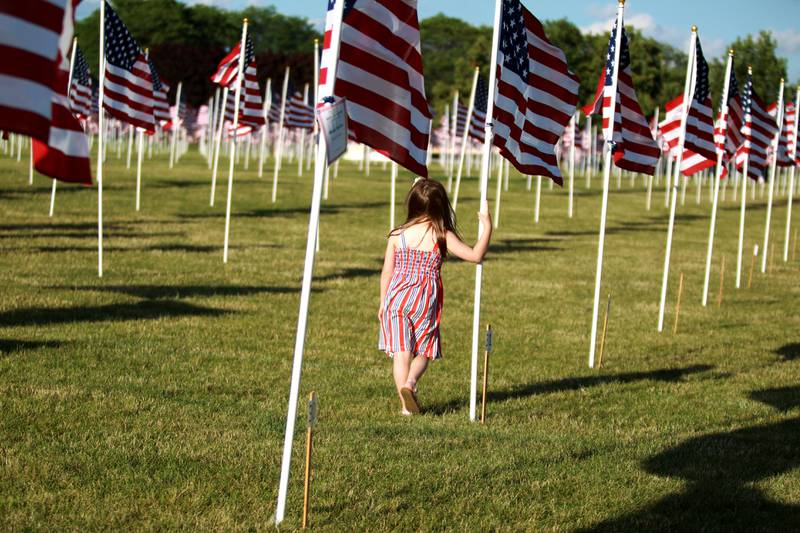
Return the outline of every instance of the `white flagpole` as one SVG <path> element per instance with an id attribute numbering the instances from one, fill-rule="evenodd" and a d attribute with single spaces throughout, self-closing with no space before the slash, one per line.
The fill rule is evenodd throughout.
<path id="1" fill-rule="evenodd" d="M 223 90 L 222 97 L 219 104 L 219 109 L 217 123 L 216 141 L 214 144 L 214 154 L 210 200 L 210 206 L 214 206 L 219 157 L 222 140 L 222 136 L 225 119 L 225 111 L 229 92 L 229 88 L 226 86 Z"/>
<path id="2" fill-rule="evenodd" d="M 461 143 L 459 159 L 456 176 L 455 189 L 453 195 L 452 207 L 455 212 L 457 209 L 458 200 L 459 194 L 461 177 L 464 164 L 465 154 L 472 115 L 474 111 L 474 104 L 477 82 L 479 74 L 479 68 L 475 67 L 468 109 Z M 455 114 L 457 125 L 457 110 Z M 454 127 L 454 136 L 456 131 Z"/>
<path id="3" fill-rule="evenodd" d="M 76 55 L 78 37 L 74 37 L 73 39 L 68 78 L 67 91 L 67 101 L 69 106 L 69 101 L 71 89 L 71 84 L 73 77 L 74 64 Z M 53 178 L 52 183 L 51 197 L 49 213 L 49 217 L 53 217 L 56 191 L 58 180 L 54 179 Z"/>
<path id="4" fill-rule="evenodd" d="M 398 174 L 398 166 L 396 162 L 392 161 L 391 164 L 391 180 L 390 203 L 390 231 L 395 228 L 395 216 L 396 194 L 396 182 Z"/>
<path id="5" fill-rule="evenodd" d="M 536 191 L 535 203 L 534 218 L 534 222 L 538 224 L 539 220 L 540 210 L 541 188 L 542 182 L 542 176 L 538 174 L 537 178 Z"/>
<path id="6" fill-rule="evenodd" d="M 237 132 L 239 121 L 239 109 L 244 76 L 247 35 L 248 19 L 244 17 L 243 24 L 241 42 L 236 81 L 234 101 L 233 124 L 233 134 L 230 147 L 228 183 L 227 190 L 225 227 L 224 236 L 223 263 L 227 263 L 228 257 L 230 221 L 234 168 L 236 156 L 236 150 L 238 138 Z"/>
<path id="7" fill-rule="evenodd" d="M 135 210 L 139 212 L 140 208 L 141 182 L 141 173 L 143 152 L 144 130 L 138 128 L 137 135 L 137 166 L 136 187 Z"/>
<path id="8" fill-rule="evenodd" d="M 444 171 L 448 172 L 448 181 L 452 183 L 452 177 L 450 163 L 450 157 L 449 150 L 451 142 L 449 127 L 450 125 L 450 109 L 449 104 L 445 104 L 444 117 L 445 129 L 447 133 L 447 139 L 445 140 L 440 148 L 440 163 Z"/>
<path id="9" fill-rule="evenodd" d="M 744 230 L 746 214 L 746 196 L 748 175 L 750 142 L 746 134 L 744 143 L 745 149 L 745 157 L 742 169 L 741 186 L 740 228 L 737 250 L 737 260 L 736 283 L 735 285 L 738 290 L 741 286 L 741 278 Z M 751 119 L 751 114 L 745 114 L 745 126 Z M 752 67 L 748 64 L 748 75 L 752 75 Z"/>
<path id="10" fill-rule="evenodd" d="M 766 218 L 761 265 L 761 274 L 766 272 L 772 209 L 773 204 L 774 186 L 778 154 L 778 150 L 782 129 L 784 106 L 784 100 L 783 96 L 784 90 L 784 78 L 780 79 L 779 91 L 776 114 L 778 129 L 776 134 L 772 142 L 773 152 L 772 161 L 770 167 L 770 174 L 768 188 L 768 198 Z"/>
<path id="11" fill-rule="evenodd" d="M 182 82 L 179 82 L 176 91 L 176 118 L 175 122 L 172 126 L 172 132 L 169 167 L 171 169 L 173 168 L 175 161 L 176 143 L 180 126 L 180 103 L 182 88 Z"/>
<path id="12" fill-rule="evenodd" d="M 305 153 L 306 131 L 303 127 L 301 130 L 301 136 L 299 149 L 298 168 L 298 176 L 302 177 L 303 173 L 303 166 Z M 308 91 L 309 87 L 307 82 L 304 87 L 303 101 L 305 105 L 308 99 Z"/>
<path id="13" fill-rule="evenodd" d="M 211 170 L 213 161 L 216 133 L 217 112 L 220 95 L 220 87 L 217 85 L 212 101 L 212 105 L 209 109 L 209 121 L 208 144 L 207 151 L 208 169 Z"/>
<path id="14" fill-rule="evenodd" d="M 269 125 L 268 118 L 269 109 L 271 108 L 272 99 L 271 78 L 267 78 L 266 87 L 265 91 L 262 114 L 264 121 L 264 125 L 261 130 L 259 157 L 258 177 L 263 177 L 263 166 L 265 159 L 267 134 Z"/>
<path id="15" fill-rule="evenodd" d="M 134 127 L 133 125 L 128 125 L 128 146 L 126 164 L 126 169 L 130 169 L 131 165 L 131 161 L 133 149 Z M 119 138 L 117 142 L 118 148 L 121 144 Z"/>
<path id="16" fill-rule="evenodd" d="M 569 153 L 569 180 L 568 203 L 568 218 L 573 218 L 573 200 L 574 178 L 575 154 L 575 147 L 577 136 L 575 130 L 577 112 L 572 115 L 568 128 L 569 126 L 571 128 L 572 140 Z"/>
<path id="17" fill-rule="evenodd" d="M 493 224 L 494 228 L 497 228 L 499 224 L 501 195 L 504 176 L 504 166 L 502 157 L 498 153 L 497 158 L 500 164 L 498 165 L 497 174 L 497 183 L 495 201 L 495 208 Z"/>
<path id="18" fill-rule="evenodd" d="M 796 91 L 795 108 L 795 117 L 793 137 L 794 140 L 788 151 L 791 159 L 793 163 L 790 167 L 789 172 L 788 195 L 787 202 L 787 214 L 785 235 L 783 255 L 783 261 L 787 263 L 788 259 L 792 208 L 792 204 L 794 193 L 796 158 L 797 150 L 798 125 L 800 122 L 800 86 L 798 86 Z"/>
<path id="19" fill-rule="evenodd" d="M 712 206 L 707 252 L 702 299 L 702 306 L 706 307 L 709 288 L 714 236 L 718 205 L 720 183 L 723 167 L 723 161 L 724 149 L 717 149 L 717 158 L 716 167 L 714 175 L 715 181 L 713 185 Z M 734 51 L 731 49 L 728 56 L 720 108 L 720 113 L 723 118 L 721 122 L 723 144 L 726 136 L 727 124 L 729 83 Z"/>
<path id="20" fill-rule="evenodd" d="M 278 175 L 280 170 L 281 164 L 283 144 L 284 126 L 286 104 L 288 84 L 290 72 L 290 67 L 286 67 L 282 91 L 282 98 L 279 119 L 279 127 L 276 144 L 275 153 L 275 157 L 272 192 L 272 203 L 275 203 L 277 198 L 277 193 Z"/>
<path id="21" fill-rule="evenodd" d="M 448 193 L 452 193 L 452 183 L 455 160 L 455 149 L 457 130 L 458 113 L 459 91 L 456 89 L 453 100 L 452 123 L 450 130 L 449 148 L 448 179 L 448 186 L 447 184 Z"/>
<path id="22" fill-rule="evenodd" d="M 326 144 L 324 136 L 319 134 L 317 152 L 306 247 L 303 278 L 301 287 L 300 306 L 296 334 L 286 426 L 277 503 L 274 523 L 280 524 L 284 519 L 293 441 L 305 338 L 315 252 L 316 233 L 319 221 L 322 183 L 326 159 Z M 333 16 L 337 22 L 333 25 L 330 53 L 338 60 L 340 37 L 340 30 L 344 4 L 344 0 L 335 0 Z M 318 95 L 320 98 L 315 105 L 324 97 L 332 96 L 336 73 L 336 63 L 327 74 L 333 78 L 327 81 Z"/>
<path id="23" fill-rule="evenodd" d="M 617 27 L 615 39 L 616 44 L 614 51 L 614 70 L 610 92 L 610 108 L 612 112 L 612 116 L 608 123 L 607 131 L 604 131 L 604 160 L 603 189 L 600 222 L 596 273 L 594 293 L 589 357 L 588 364 L 590 368 L 594 367 L 595 352 L 596 348 L 597 328 L 602 272 L 609 185 L 611 169 L 613 129 L 614 129 L 617 95 L 619 62 L 622 39 L 624 0 L 620 0 L 618 4 L 616 23 Z"/>
<path id="24" fill-rule="evenodd" d="M 100 2 L 99 40 L 100 62 L 98 106 L 98 140 L 97 145 L 98 149 L 97 164 L 98 208 L 98 276 L 102 278 L 103 272 L 103 202 L 102 198 L 103 188 L 103 178 L 104 138 L 105 123 L 103 106 L 104 96 L 105 64 L 105 35 L 104 31 L 105 13 L 105 2 Z"/>
<path id="25" fill-rule="evenodd" d="M 652 191 L 654 177 L 650 174 L 647 179 L 647 185 L 646 208 L 647 211 L 650 211 L 651 207 Z M 656 174 L 655 179 L 658 180 L 661 168 L 661 152 L 659 147 L 659 158 L 656 164 Z M 658 130 L 658 124 L 659 120 L 660 108 L 657 107 L 655 111 L 654 117 L 654 121 L 656 125 L 656 133 Z M 656 142 L 658 142 L 657 136 L 656 134 Z"/>
<path id="26" fill-rule="evenodd" d="M 674 175 L 672 186 L 672 192 L 670 200 L 670 210 L 661 290 L 658 321 L 658 332 L 663 331 L 663 327 L 669 274 L 671 251 L 678 189 L 678 181 L 681 175 L 687 117 L 695 81 L 695 56 L 697 33 L 697 27 L 692 25 L 686 76 L 683 97 L 683 103 L 681 113 L 681 124 L 676 163 L 673 169 Z M 684 180 L 684 191 L 685 189 L 685 178 Z"/>
<path id="27" fill-rule="evenodd" d="M 586 130 L 589 142 L 588 152 L 585 156 L 585 170 L 586 190 L 590 189 L 591 185 L 591 176 L 593 171 L 593 167 L 592 163 L 594 150 L 594 141 L 592 138 L 592 118 L 589 114 L 586 118 Z"/>
<path id="28" fill-rule="evenodd" d="M 492 44 L 490 60 L 490 71 L 488 85 L 488 95 L 486 117 L 484 127 L 484 139 L 480 172 L 480 210 L 483 214 L 488 212 L 487 195 L 490 159 L 493 136 L 493 113 L 495 93 L 497 62 L 496 58 L 498 53 L 502 0 L 496 0 Z M 476 268 L 473 313 L 472 348 L 471 353 L 470 402 L 469 415 L 470 421 L 475 421 L 476 417 L 478 354 L 480 339 L 480 313 L 482 278 L 482 263 L 477 263 Z M 474 101 L 475 88 L 477 80 L 477 68 L 470 103 L 470 109 L 465 126 L 464 142 L 469 128 Z M 478 239 L 482 235 L 485 229 L 479 221 L 478 232 Z"/>

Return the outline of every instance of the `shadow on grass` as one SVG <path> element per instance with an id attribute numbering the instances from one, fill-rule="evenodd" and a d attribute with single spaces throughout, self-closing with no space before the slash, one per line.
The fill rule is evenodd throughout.
<path id="1" fill-rule="evenodd" d="M 670 495 L 640 510 L 598 524 L 587 531 L 787 531 L 796 530 L 800 521 L 800 505 L 773 501 L 754 484 L 761 480 L 782 474 L 800 467 L 800 421 L 799 417 L 781 422 L 710 434 L 690 439 L 644 461 L 643 466 L 647 472 L 660 476 L 680 478 L 687 481 L 687 488 L 683 493 Z M 789 387 L 781 389 L 769 389 L 751 392 L 750 397 L 779 409 L 791 408 L 800 405 L 800 387 Z"/>
<path id="2" fill-rule="evenodd" d="M 624 233 L 645 232 L 660 232 L 666 230 L 665 221 L 658 221 L 655 220 L 646 222 L 624 222 L 616 226 L 606 228 L 606 235 L 611 235 Z M 544 234 L 556 237 L 569 237 L 592 236 L 598 236 L 598 230 L 589 230 L 585 231 L 549 231 Z"/>
<path id="3" fill-rule="evenodd" d="M 4 339 L 0 338 L 0 354 L 9 354 L 17 351 L 38 349 L 45 347 L 58 347 L 63 343 L 56 341 L 32 341 L 12 339 Z"/>
<path id="4" fill-rule="evenodd" d="M 47 326 L 45 325 L 93 322 L 113 322 L 194 316 L 219 316 L 233 312 L 230 311 L 200 306 L 178 301 L 162 300 L 144 300 L 136 303 L 114 304 L 94 306 L 52 307 L 37 307 L 16 309 L 0 313 L 0 327 Z"/>
<path id="5" fill-rule="evenodd" d="M 310 209 L 308 206 L 284 209 L 274 209 L 264 208 L 256 209 L 240 212 L 235 212 L 230 215 L 234 218 L 269 218 L 282 217 L 289 218 L 299 216 L 308 216 Z M 321 214 L 325 215 L 338 214 L 345 210 L 356 209 L 361 209 L 384 208 L 389 206 L 389 202 L 364 202 L 366 203 L 338 204 L 322 204 L 320 210 Z M 178 214 L 177 217 L 184 219 L 195 219 L 222 218 L 225 216 L 224 212 L 215 212 L 213 213 L 188 213 Z"/>
<path id="6" fill-rule="evenodd" d="M 51 286 L 50 289 L 69 290 L 75 289 L 80 291 L 101 292 L 107 292 L 127 295 L 150 300 L 177 299 L 195 297 L 234 296 L 246 296 L 258 294 L 283 294 L 299 292 L 300 287 L 267 286 L 204 285 L 111 285 L 109 286 L 84 286 L 80 287 L 60 286 Z"/>
<path id="7" fill-rule="evenodd" d="M 10 234 L 0 235 L 0 239 L 26 239 L 49 238 L 86 239 L 97 239 L 96 226 L 93 231 L 79 232 L 62 231 Z M 183 232 L 161 231 L 145 232 L 120 230 L 112 230 L 105 233 L 104 237 L 110 239 L 115 239 L 165 237 L 182 237 L 186 235 Z"/>
<path id="8" fill-rule="evenodd" d="M 536 252 L 559 251 L 564 249 L 556 246 L 545 246 L 544 243 L 551 243 L 563 240 L 559 238 L 552 238 L 548 239 L 538 238 L 525 238 L 521 239 L 500 239 L 491 244 L 489 248 L 490 258 L 492 254 L 500 254 L 520 252 Z"/>
<path id="9" fill-rule="evenodd" d="M 314 278 L 314 281 L 324 282 L 339 279 L 353 279 L 358 278 L 378 276 L 381 272 L 380 268 L 357 268 L 346 268 L 339 271 Z"/>
<path id="10" fill-rule="evenodd" d="M 683 368 L 661 369 L 652 371 L 617 374 L 594 375 L 583 377 L 569 378 L 522 385 L 503 390 L 496 390 L 488 392 L 488 402 L 497 402 L 512 399 L 516 399 L 539 395 L 579 390 L 602 385 L 619 383 L 623 384 L 642 381 L 679 382 L 688 375 L 710 371 L 716 367 L 710 365 L 694 365 Z M 468 399 L 459 399 L 426 408 L 426 412 L 439 415 L 465 407 L 468 403 Z"/>
<path id="11" fill-rule="evenodd" d="M 224 247 L 220 245 L 195 245 L 187 244 L 167 243 L 165 244 L 156 244 L 140 246 L 112 246 L 104 245 L 104 250 L 111 252 L 153 251 L 164 252 L 211 253 L 213 252 L 222 253 Z M 81 252 L 97 251 L 97 247 L 93 245 L 89 246 L 73 246 L 65 245 L 63 246 L 49 246 L 27 247 L 3 248 L 7 251 L 14 250 L 44 253 Z M 284 246 L 276 244 L 263 244 L 239 245 L 230 245 L 228 249 L 235 250 L 244 250 L 260 248 L 280 248 Z M 112 240 L 115 237 L 121 236 L 112 236 Z"/>
<path id="12" fill-rule="evenodd" d="M 779 356 L 788 361 L 794 360 L 800 358 L 800 343 L 790 343 L 780 347 L 775 351 Z"/>

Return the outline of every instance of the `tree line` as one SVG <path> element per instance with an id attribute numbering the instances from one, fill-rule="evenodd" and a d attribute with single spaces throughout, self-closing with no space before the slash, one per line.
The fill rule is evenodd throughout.
<path id="1" fill-rule="evenodd" d="M 174 0 L 114 0 L 112 4 L 141 45 L 148 48 L 160 75 L 172 85 L 171 99 L 178 81 L 183 81 L 183 90 L 188 104 L 196 106 L 205 103 L 216 87 L 208 80 L 218 63 L 240 38 L 242 18 L 248 18 L 262 87 L 269 76 L 279 88 L 286 65 L 292 67 L 292 81 L 299 87 L 313 79 L 313 40 L 323 37 L 307 19 L 279 14 L 274 7 L 248 7 L 242 10 L 227 10 L 201 4 L 189 6 Z M 468 97 L 474 68 L 478 66 L 488 77 L 488 61 L 492 38 L 492 27 L 472 25 L 460 19 L 440 14 L 420 21 L 421 40 L 427 95 L 437 116 L 451 100 L 457 88 L 465 101 Z M 629 27 L 631 66 L 640 103 L 647 115 L 683 92 L 687 57 L 686 53 Z M 600 72 L 604 65 L 608 34 L 583 34 L 577 26 L 566 19 L 543 21 L 547 36 L 564 51 L 571 68 L 581 80 L 579 101 L 582 106 L 593 98 Z M 737 38 L 728 46 L 735 50 L 736 75 L 742 90 L 745 82 L 748 64 L 752 65 L 756 91 L 768 102 L 776 100 L 779 80 L 786 77 L 787 59 L 778 56 L 776 39 L 768 32 Z M 77 23 L 79 43 L 94 74 L 99 70 L 99 9 L 91 14 Z M 706 58 L 710 68 L 710 81 L 715 107 L 721 93 L 727 55 Z M 793 98 L 793 88 L 787 85 L 785 97 Z"/>

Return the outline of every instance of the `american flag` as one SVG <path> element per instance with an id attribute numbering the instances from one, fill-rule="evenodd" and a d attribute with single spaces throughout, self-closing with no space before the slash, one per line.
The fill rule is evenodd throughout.
<path id="1" fill-rule="evenodd" d="M 267 118 L 269 123 L 278 123 L 280 120 L 280 116 L 281 98 L 279 94 L 272 94 L 272 101 L 269 109 Z"/>
<path id="2" fill-rule="evenodd" d="M 61 60 L 59 56 L 59 43 L 65 20 L 65 11 L 72 6 L 65 0 L 31 0 L 19 1 L 5 0 L 0 3 L 0 17 L 3 21 L 0 37 L 2 41 L 3 56 L 0 65 L 0 130 L 20 133 L 46 142 L 49 138 L 52 114 L 53 87 L 57 77 Z"/>
<path id="3" fill-rule="evenodd" d="M 767 151 L 778 131 L 777 124 L 767 111 L 767 107 L 754 90 L 751 73 L 747 80 L 742 97 L 743 110 L 745 119 L 742 130 L 745 140 L 744 145 L 737 150 L 736 159 L 737 169 L 741 169 L 749 157 L 748 169 L 747 173 L 749 177 L 756 180 L 764 176 L 767 163 Z"/>
<path id="4" fill-rule="evenodd" d="M 218 66 L 217 70 L 211 78 L 211 81 L 223 87 L 233 87 L 238 75 L 239 56 L 241 49 L 241 43 L 239 42 L 234 47 L 221 61 Z"/>
<path id="5" fill-rule="evenodd" d="M 602 110 L 604 134 L 613 129 L 613 139 L 605 139 L 613 143 L 614 160 L 617 167 L 627 170 L 653 175 L 660 153 L 659 147 L 653 139 L 649 126 L 637 100 L 632 76 L 630 55 L 627 36 L 623 25 L 618 69 L 614 63 L 618 29 L 615 23 L 610 36 L 605 67 L 599 78 L 594 102 L 584 107 L 583 111 L 587 115 L 596 114 Z M 615 74 L 617 78 L 616 110 L 611 111 L 610 107 L 612 86 Z"/>
<path id="6" fill-rule="evenodd" d="M 792 145 L 794 138 L 794 130 L 796 118 L 796 111 L 793 103 L 788 103 L 784 109 L 783 123 L 781 131 L 781 135 L 778 144 L 777 160 L 776 165 L 782 167 L 789 167 L 797 164 L 792 157 Z M 771 116 L 777 117 L 777 101 L 769 106 L 768 110 Z"/>
<path id="7" fill-rule="evenodd" d="M 562 180 L 555 152 L 556 144 L 576 108 L 579 85 L 578 78 L 569 70 L 564 53 L 549 41 L 540 22 L 517 0 L 503 0 L 498 49 L 496 53 L 497 67 L 496 92 L 493 113 L 494 132 L 493 143 L 508 160 L 523 174 L 548 176 L 561 185 Z"/>
<path id="8" fill-rule="evenodd" d="M 80 48 L 76 46 L 75 55 L 75 59 L 69 97 L 70 107 L 73 113 L 80 119 L 86 119 L 91 115 L 92 107 L 92 81 L 88 65 Z"/>
<path id="9" fill-rule="evenodd" d="M 733 58 L 731 58 L 731 69 L 729 82 L 728 101 L 728 114 L 724 118 L 720 112 L 717 117 L 715 128 L 715 143 L 718 150 L 724 150 L 723 156 L 725 160 L 729 160 L 735 156 L 737 149 L 743 145 L 744 141 L 742 130 L 744 122 L 744 115 L 741 98 L 739 93 L 738 84 L 733 67 Z"/>
<path id="10" fill-rule="evenodd" d="M 169 85 L 159 76 L 152 60 L 148 57 L 147 61 L 149 66 L 153 85 L 154 115 L 156 120 L 160 121 L 163 125 L 171 120 L 169 109 L 168 93 L 170 89 Z"/>
<path id="11" fill-rule="evenodd" d="M 482 75 L 478 75 L 472 116 L 470 118 L 470 126 L 468 135 L 483 144 L 485 137 L 485 127 L 488 98 L 488 86 L 485 79 Z"/>
<path id="12" fill-rule="evenodd" d="M 74 8 L 80 0 L 72 0 L 65 7 L 62 34 L 59 51 L 57 57 L 59 64 L 57 75 L 52 86 L 52 96 L 50 100 L 52 118 L 46 143 L 37 139 L 33 140 L 33 155 L 34 167 L 40 173 L 62 181 L 92 185 L 88 139 L 79 121 L 71 111 L 68 97 L 70 68 L 69 59 L 69 50 L 74 30 Z"/>
<path id="13" fill-rule="evenodd" d="M 416 0 L 346 0 L 341 25 L 334 18 L 334 0 L 329 0 L 319 82 L 321 94 L 327 94 L 323 88 L 334 82 L 328 74 L 336 64 L 334 96 L 346 98 L 349 132 L 356 141 L 372 147 L 417 175 L 427 177 L 428 173 L 426 163 L 431 115 L 425 95 L 423 71 Z M 340 45 L 338 61 L 330 49 L 333 31 L 340 31 Z"/>
<path id="14" fill-rule="evenodd" d="M 314 121 L 314 112 L 312 107 L 306 103 L 301 92 L 295 89 L 291 82 L 286 93 L 292 95 L 289 99 L 286 107 L 284 125 L 288 128 L 293 128 L 312 129 Z"/>
<path id="15" fill-rule="evenodd" d="M 463 105 L 459 101 L 457 108 L 457 113 L 455 117 L 456 123 L 456 127 L 455 134 L 458 139 L 462 138 L 464 133 L 464 129 L 467 121 L 468 107 Z"/>
<path id="16" fill-rule="evenodd" d="M 695 85 L 694 92 L 690 101 L 686 122 L 684 145 L 684 152 L 682 160 L 681 171 L 687 176 L 716 165 L 716 150 L 714 138 L 714 121 L 708 76 L 709 68 L 703 54 L 699 37 L 696 37 L 695 62 Z"/>
<path id="17" fill-rule="evenodd" d="M 254 129 L 257 129 L 264 125 L 263 106 L 259 85 L 257 79 L 257 68 L 255 59 L 254 46 L 250 37 L 248 36 L 246 42 L 244 63 L 245 67 L 241 96 L 241 102 L 239 123 L 250 126 Z"/>
<path id="18" fill-rule="evenodd" d="M 105 71 L 103 108 L 112 116 L 122 121 L 150 132 L 155 132 L 153 81 L 146 56 L 134 39 L 125 25 L 106 1 L 105 8 Z"/>

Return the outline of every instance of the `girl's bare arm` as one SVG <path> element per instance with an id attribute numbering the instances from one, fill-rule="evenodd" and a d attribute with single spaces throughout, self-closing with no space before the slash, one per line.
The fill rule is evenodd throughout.
<path id="1" fill-rule="evenodd" d="M 491 216 L 487 213 L 478 213 L 478 216 L 483 226 L 483 233 L 474 246 L 471 247 L 462 241 L 452 232 L 447 231 L 447 244 L 448 252 L 452 253 L 463 260 L 475 263 L 480 263 L 488 250 L 492 232 L 492 227 Z"/>
<path id="2" fill-rule="evenodd" d="M 384 262 L 381 273 L 380 286 L 380 299 L 378 316 L 380 318 L 383 312 L 383 306 L 394 269 L 394 253 L 395 249 L 392 236 L 388 239 Z"/>

